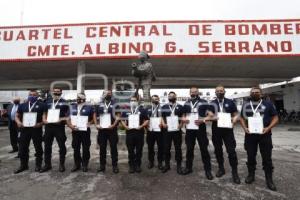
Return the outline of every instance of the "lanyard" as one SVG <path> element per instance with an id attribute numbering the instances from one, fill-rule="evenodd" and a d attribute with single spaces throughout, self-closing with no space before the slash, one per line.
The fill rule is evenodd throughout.
<path id="1" fill-rule="evenodd" d="M 28 102 L 29 113 L 30 112 L 31 112 L 35 105 L 37 101 L 31 106 L 30 107 L 30 102 Z"/>
<path id="2" fill-rule="evenodd" d="M 105 113 L 109 111 L 108 110 L 111 104 L 111 100 L 107 106 L 106 102 L 104 102 L 105 107 L 106 109 L 104 111 Z"/>
<path id="3" fill-rule="evenodd" d="M 80 116 L 81 111 L 84 106 L 84 104 L 82 105 L 77 105 L 77 116 Z"/>
<path id="4" fill-rule="evenodd" d="M 177 102 L 172 108 L 169 103 L 169 107 L 171 111 L 171 115 L 173 116 L 176 108 L 177 106 Z"/>
<path id="5" fill-rule="evenodd" d="M 131 106 L 131 112 L 133 115 L 136 114 L 137 111 L 139 107 L 138 105 L 135 109 L 135 110 L 134 112 Z"/>
<path id="6" fill-rule="evenodd" d="M 194 109 L 196 105 L 197 105 L 199 101 L 196 101 L 193 105 L 192 101 L 190 101 L 191 107 L 191 112 L 194 112 Z"/>
<path id="7" fill-rule="evenodd" d="M 56 103 L 54 103 L 54 99 L 53 98 L 52 109 L 55 109 L 59 102 L 61 98 L 59 98 Z"/>
<path id="8" fill-rule="evenodd" d="M 159 105 L 156 106 L 154 110 L 153 108 L 155 107 L 152 105 L 152 116 L 155 116 L 155 112 L 156 113 L 159 106 Z"/>
<path id="9" fill-rule="evenodd" d="M 256 108 L 254 109 L 252 101 L 250 101 L 250 103 L 252 110 L 253 114 L 255 115 L 260 105 L 262 104 L 262 100 L 260 100 L 260 101 Z"/>
<path id="10" fill-rule="evenodd" d="M 217 100 L 219 105 L 220 111 L 221 112 L 223 113 L 224 103 L 224 98 L 221 105 L 221 103 L 218 98 Z"/>

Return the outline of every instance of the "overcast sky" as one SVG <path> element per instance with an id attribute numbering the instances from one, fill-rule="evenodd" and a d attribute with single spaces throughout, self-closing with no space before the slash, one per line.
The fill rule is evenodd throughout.
<path id="1" fill-rule="evenodd" d="M 203 20 L 212 19 L 216 20 L 229 19 L 281 19 L 300 18 L 300 0 L 206 0 L 122 0 L 38 0 L 0 0 L 0 26 L 15 25 L 49 24 L 71 23 L 94 22 L 136 21 L 151 20 Z M 20 16 L 23 11 L 23 17 Z"/>

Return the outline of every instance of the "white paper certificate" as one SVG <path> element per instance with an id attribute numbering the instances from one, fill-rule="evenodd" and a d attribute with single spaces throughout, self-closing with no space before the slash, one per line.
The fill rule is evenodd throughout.
<path id="1" fill-rule="evenodd" d="M 32 127 L 36 125 L 37 121 L 37 113 L 35 112 L 25 112 L 23 115 L 23 126 L 26 127 Z"/>
<path id="2" fill-rule="evenodd" d="M 179 130 L 178 128 L 179 124 L 178 120 L 178 116 L 170 116 L 166 118 L 167 120 L 168 131 L 170 132 L 174 131 L 178 131 Z"/>
<path id="3" fill-rule="evenodd" d="M 100 115 L 100 127 L 103 128 L 108 128 L 110 127 L 112 123 L 111 122 L 111 115 L 109 113 L 105 113 L 105 114 Z"/>
<path id="4" fill-rule="evenodd" d="M 248 117 L 248 124 L 249 132 L 255 134 L 262 134 L 263 132 L 263 118 L 261 117 Z"/>
<path id="5" fill-rule="evenodd" d="M 186 126 L 186 129 L 193 130 L 198 130 L 199 128 L 199 126 L 195 124 L 195 121 L 199 119 L 198 113 L 191 113 L 187 115 L 187 120 L 188 118 L 189 122 Z"/>
<path id="6" fill-rule="evenodd" d="M 83 131 L 87 131 L 88 117 L 89 116 L 80 116 L 72 115 L 71 117 L 71 121 L 72 125 L 76 127 L 78 130 Z"/>
<path id="7" fill-rule="evenodd" d="M 138 129 L 140 125 L 140 115 L 138 114 L 130 114 L 128 120 L 128 125 L 129 129 Z"/>
<path id="8" fill-rule="evenodd" d="M 55 123 L 59 122 L 60 110 L 61 109 L 49 109 L 47 115 L 47 122 L 50 123 Z"/>
<path id="9" fill-rule="evenodd" d="M 231 118 L 231 114 L 230 113 L 226 113 L 218 112 L 218 117 L 217 126 L 220 128 L 232 128 L 233 126 Z"/>
<path id="10" fill-rule="evenodd" d="M 161 122 L 161 118 L 159 117 L 151 117 L 150 119 L 150 123 L 149 130 L 151 131 L 160 132 L 161 130 L 160 126 L 159 126 Z"/>

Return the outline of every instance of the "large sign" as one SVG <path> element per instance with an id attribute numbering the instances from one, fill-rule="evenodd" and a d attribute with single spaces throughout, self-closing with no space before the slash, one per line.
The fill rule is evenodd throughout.
<path id="1" fill-rule="evenodd" d="M 146 51 L 151 55 L 155 57 L 180 56 L 200 56 L 204 57 L 215 56 L 300 56 L 300 19 L 298 20 L 259 20 L 237 21 L 176 21 L 142 22 L 106 23 L 59 25 L 31 26 L 13 27 L 0 27 L 0 61 L 44 60 L 77 59 L 120 58 L 129 58 L 135 56 L 142 50 Z"/>

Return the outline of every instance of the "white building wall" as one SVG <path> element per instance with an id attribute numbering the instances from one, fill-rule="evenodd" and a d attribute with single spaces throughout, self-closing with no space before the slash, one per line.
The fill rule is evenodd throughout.
<path id="1" fill-rule="evenodd" d="M 284 108 L 289 112 L 293 110 L 298 111 L 300 111 L 300 83 L 297 83 L 292 86 L 287 85 L 283 90 L 284 95 L 283 96 Z"/>

